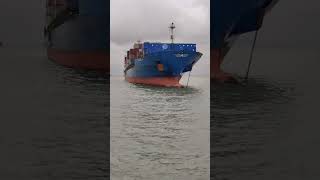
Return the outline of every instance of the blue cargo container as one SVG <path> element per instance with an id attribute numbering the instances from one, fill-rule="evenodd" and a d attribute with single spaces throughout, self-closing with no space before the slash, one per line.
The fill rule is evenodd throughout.
<path id="1" fill-rule="evenodd" d="M 162 51 L 192 51 L 196 52 L 196 44 L 182 44 L 184 43 L 179 44 L 163 43 L 153 43 L 145 42 L 143 45 L 145 54 L 146 53 L 152 53 Z"/>

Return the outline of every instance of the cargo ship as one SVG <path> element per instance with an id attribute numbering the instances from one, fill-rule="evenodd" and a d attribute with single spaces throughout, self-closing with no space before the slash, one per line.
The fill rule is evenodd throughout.
<path id="1" fill-rule="evenodd" d="M 176 87 L 183 87 L 179 82 L 184 73 L 191 72 L 192 68 L 201 57 L 203 53 L 197 52 L 196 44 L 190 43 L 174 43 L 173 31 L 175 27 L 173 22 L 170 27 L 171 31 L 170 40 L 171 38 L 171 43 L 144 42 L 144 43 L 139 41 L 133 45 L 133 48 L 128 51 L 124 59 L 124 74 L 125 80 L 131 83 L 151 85 L 157 86 Z"/>
<path id="2" fill-rule="evenodd" d="M 271 10 L 278 1 L 279 0 L 248 0 L 244 1 L 234 0 L 215 0 L 211 2 L 211 37 L 211 57 L 210 63 L 211 79 L 220 82 L 235 82 L 237 81 L 234 76 L 229 73 L 224 72 L 221 68 L 224 59 L 227 54 L 232 46 L 234 42 L 240 35 L 251 32 L 255 32 L 255 36 L 253 44 L 251 50 L 251 54 L 249 58 L 248 69 L 246 74 L 246 78 L 248 77 L 249 69 L 251 64 L 252 56 L 258 31 L 262 26 L 263 21 L 265 14 Z"/>
<path id="3" fill-rule="evenodd" d="M 46 20 L 44 32 L 47 42 L 47 52 L 48 58 L 59 64 L 69 67 L 77 69 L 92 70 L 105 72 L 109 72 L 109 17 L 109 1 L 103 0 L 46 0 Z"/>

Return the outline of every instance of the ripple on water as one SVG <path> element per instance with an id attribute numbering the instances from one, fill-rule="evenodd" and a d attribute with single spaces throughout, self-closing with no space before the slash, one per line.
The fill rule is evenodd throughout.
<path id="1" fill-rule="evenodd" d="M 211 114 L 212 118 L 211 127 L 212 138 L 211 145 L 214 162 L 212 168 L 214 175 L 217 179 L 232 179 L 259 178 L 264 173 L 266 169 L 275 168 L 272 160 L 269 156 L 267 150 L 272 138 L 276 137 L 282 127 L 288 120 L 281 118 L 288 114 L 288 104 L 292 103 L 295 95 L 292 88 L 294 84 L 286 83 L 275 83 L 266 81 L 262 79 L 251 79 L 248 84 L 243 86 L 239 85 L 226 85 L 213 84 L 211 91 Z"/>
<path id="2" fill-rule="evenodd" d="M 209 88 L 204 88 L 209 86 L 184 88 L 180 89 L 172 88 L 163 88 L 128 84 L 119 78 L 111 80 L 111 169 L 112 179 L 165 179 L 209 179 Z M 197 103 L 202 101 L 202 105 Z M 201 137 L 201 141 L 197 140 Z"/>

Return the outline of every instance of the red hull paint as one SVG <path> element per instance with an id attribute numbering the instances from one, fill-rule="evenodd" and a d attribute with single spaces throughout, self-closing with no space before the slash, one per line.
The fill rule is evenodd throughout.
<path id="1" fill-rule="evenodd" d="M 153 77 L 145 78 L 129 77 L 125 77 L 126 81 L 127 81 L 131 83 L 143 84 L 150 85 L 158 86 L 173 87 L 183 87 L 179 82 L 181 78 L 182 77 Z"/>
<path id="2" fill-rule="evenodd" d="M 110 71 L 109 59 L 109 55 L 107 51 L 76 51 L 58 50 L 50 48 L 48 48 L 47 51 L 48 58 L 58 63 L 59 64 L 69 67 L 79 69 L 94 70 L 101 71 L 109 73 Z"/>
<path id="3" fill-rule="evenodd" d="M 221 68 L 222 63 L 224 59 L 225 54 L 223 54 L 223 50 L 221 49 L 212 49 L 211 52 L 210 63 L 211 79 L 218 82 L 236 82 L 236 80 L 231 74 L 224 72 Z"/>

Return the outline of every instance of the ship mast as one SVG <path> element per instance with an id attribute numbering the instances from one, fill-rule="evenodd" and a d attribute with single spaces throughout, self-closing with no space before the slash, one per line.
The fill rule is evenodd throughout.
<path id="1" fill-rule="evenodd" d="M 169 26 L 171 34 L 170 36 L 171 42 L 173 45 L 174 41 L 174 29 L 176 28 L 174 23 L 172 21 L 170 28 Z"/>

